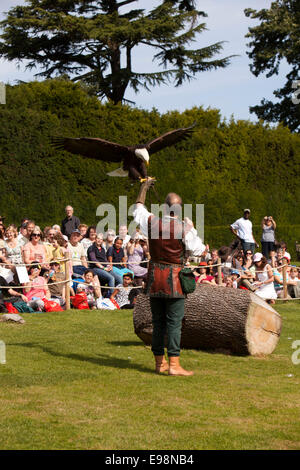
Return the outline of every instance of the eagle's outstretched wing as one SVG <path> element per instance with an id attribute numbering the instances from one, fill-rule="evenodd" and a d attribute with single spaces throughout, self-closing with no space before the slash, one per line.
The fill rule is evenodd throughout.
<path id="1" fill-rule="evenodd" d="M 171 131 L 170 131 L 151 141 L 146 144 L 145 147 L 148 151 L 150 155 L 161 150 L 167 147 L 175 144 L 180 141 L 184 140 L 189 137 L 190 137 L 196 124 L 195 122 L 193 125 L 187 128 L 181 128 Z"/>
<path id="2" fill-rule="evenodd" d="M 73 138 L 57 137 L 52 139 L 52 144 L 56 149 L 65 150 L 71 153 L 80 155 L 95 159 L 97 159 L 108 162 L 121 162 L 129 152 L 129 148 L 100 138 Z"/>

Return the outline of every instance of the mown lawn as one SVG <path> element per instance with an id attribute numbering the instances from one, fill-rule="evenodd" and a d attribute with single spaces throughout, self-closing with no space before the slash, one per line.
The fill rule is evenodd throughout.
<path id="1" fill-rule="evenodd" d="M 116 450 L 163 449 L 300 449 L 300 402 L 299 398 L 300 366 L 291 361 L 293 340 L 300 340 L 300 303 L 292 302 L 275 306 L 283 318 L 283 328 L 280 341 L 274 353 L 266 358 L 239 357 L 188 350 L 182 351 L 182 365 L 195 371 L 195 376 L 189 378 L 160 376 L 153 373 L 152 353 L 133 332 L 132 311 L 70 311 L 62 313 L 23 314 L 25 325 L 0 323 L 0 339 L 5 341 L 7 349 L 7 365 L 0 365 L 0 449 L 112 449 Z"/>

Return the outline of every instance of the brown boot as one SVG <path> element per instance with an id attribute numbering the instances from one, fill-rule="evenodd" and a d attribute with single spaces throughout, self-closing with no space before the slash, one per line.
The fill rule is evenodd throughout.
<path id="1" fill-rule="evenodd" d="M 167 361 L 166 360 L 164 355 L 160 355 L 162 356 L 154 356 L 155 358 L 155 363 L 156 365 L 155 372 L 159 374 L 165 372 L 169 370 L 169 366 Z"/>
<path id="2" fill-rule="evenodd" d="M 179 357 L 170 357 L 169 360 L 169 375 L 174 376 L 190 376 L 194 375 L 194 372 L 192 371 L 188 371 L 184 369 L 180 366 L 180 362 Z"/>

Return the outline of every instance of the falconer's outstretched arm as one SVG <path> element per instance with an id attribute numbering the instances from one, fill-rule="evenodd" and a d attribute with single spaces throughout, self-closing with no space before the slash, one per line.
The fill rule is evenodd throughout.
<path id="1" fill-rule="evenodd" d="M 139 192 L 136 200 L 136 204 L 140 204 L 144 205 L 145 203 L 147 192 L 150 188 L 154 186 L 154 180 L 150 178 L 149 178 L 141 184 Z"/>

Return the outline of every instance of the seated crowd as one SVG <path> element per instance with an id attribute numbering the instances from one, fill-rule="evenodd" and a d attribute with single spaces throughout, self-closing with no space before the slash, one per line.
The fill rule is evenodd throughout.
<path id="1" fill-rule="evenodd" d="M 15 305 L 24 311 L 45 311 L 50 302 L 64 309 L 66 304 L 66 285 L 65 280 L 71 278 L 71 294 L 72 306 L 80 309 L 78 302 L 84 298 L 87 308 L 133 308 L 136 296 L 141 290 L 147 277 L 149 254 L 147 238 L 138 230 L 130 237 L 126 226 L 120 226 L 118 235 L 112 230 L 108 230 L 105 234 L 97 233 L 96 226 L 88 226 L 75 217 L 71 206 L 67 206 L 65 219 L 58 225 L 48 226 L 42 231 L 33 220 L 23 219 L 18 230 L 14 223 L 6 226 L 0 216 L 0 287 L 0 312 L 7 312 L 7 304 Z M 300 297 L 300 269 L 290 264 L 291 259 L 285 244 L 281 243 L 275 250 L 268 253 L 254 253 L 250 250 L 243 251 L 241 246 L 235 249 L 228 247 L 210 250 L 208 245 L 194 266 L 192 257 L 187 259 L 187 263 L 193 270 L 197 284 L 207 284 L 232 288 L 248 289 L 271 303 L 283 295 L 283 263 L 288 265 L 286 270 L 288 293 L 290 297 Z M 19 270 L 22 265 L 26 265 L 27 277 L 20 289 Z M 221 259 L 221 275 L 218 267 L 218 259 Z M 66 264 L 65 259 L 71 259 L 70 263 Z"/>
<path id="2" fill-rule="evenodd" d="M 87 226 L 74 216 L 72 207 L 67 205 L 66 212 L 67 216 L 60 225 L 46 226 L 43 231 L 32 220 L 22 219 L 19 229 L 13 224 L 5 226 L 0 217 L 0 287 L 0 312 L 7 312 L 7 304 L 20 306 L 24 309 L 26 304 L 28 311 L 45 311 L 49 302 L 55 302 L 62 310 L 66 307 L 66 279 L 71 278 L 71 305 L 75 306 L 77 299 L 83 292 L 89 308 L 133 308 L 135 298 L 147 275 L 147 262 L 149 256 L 147 239 L 138 230 L 130 237 L 126 226 L 120 226 L 118 235 L 112 230 L 108 230 L 105 234 L 97 233 L 96 226 Z M 24 269 L 26 264 L 27 277 L 26 282 L 20 283 L 19 278 L 20 268 Z M 67 265 L 66 259 L 71 260 Z"/>
<path id="3" fill-rule="evenodd" d="M 276 298 L 284 298 L 284 292 L 283 267 L 286 266 L 286 274 L 287 298 L 300 298 L 300 268 L 291 264 L 291 255 L 286 251 L 287 247 L 284 241 L 274 246 L 274 250 L 264 254 L 257 252 L 255 254 L 249 249 L 244 252 L 241 246 L 235 249 L 225 246 L 218 249 L 212 249 L 210 252 L 208 245 L 193 270 L 197 283 L 234 288 L 246 289 L 251 291 L 265 300 L 270 303 L 274 303 Z M 218 271 L 218 260 L 221 260 L 221 277 Z"/>

